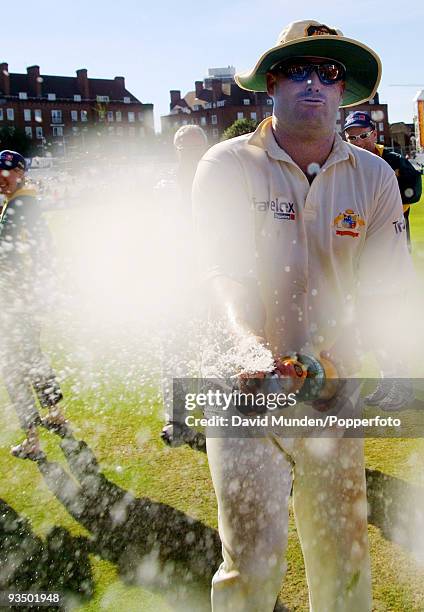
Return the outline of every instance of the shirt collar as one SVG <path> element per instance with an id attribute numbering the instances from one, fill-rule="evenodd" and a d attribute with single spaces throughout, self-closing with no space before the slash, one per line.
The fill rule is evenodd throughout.
<path id="1" fill-rule="evenodd" d="M 14 192 L 10 198 L 6 198 L 3 202 L 3 206 L 0 213 L 0 222 L 5 218 L 6 212 L 9 205 L 16 199 L 23 196 L 27 196 L 36 197 L 38 193 L 33 188 L 23 187 Z"/>
<path id="2" fill-rule="evenodd" d="M 292 158 L 280 147 L 275 138 L 272 129 L 272 117 L 268 117 L 260 123 L 256 129 L 248 139 L 248 144 L 260 147 L 267 152 L 270 157 L 274 159 L 296 165 Z M 323 167 L 327 168 L 341 161 L 349 160 L 355 168 L 356 165 L 356 159 L 353 152 L 347 143 L 341 137 L 338 133 L 336 133 L 333 148 Z"/>
<path id="3" fill-rule="evenodd" d="M 9 202 L 19 197 L 26 196 L 36 197 L 38 195 L 37 194 L 36 190 L 30 187 L 21 187 L 14 192 L 9 199 Z"/>

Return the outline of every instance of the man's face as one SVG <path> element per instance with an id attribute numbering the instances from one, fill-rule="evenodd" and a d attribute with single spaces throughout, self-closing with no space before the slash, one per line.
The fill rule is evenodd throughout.
<path id="1" fill-rule="evenodd" d="M 23 170 L 16 168 L 10 170 L 0 169 L 0 193 L 6 196 L 6 197 L 10 197 L 22 185 L 24 174 Z"/>
<path id="2" fill-rule="evenodd" d="M 375 152 L 375 146 L 377 138 L 377 132 L 370 127 L 366 128 L 362 127 L 349 127 L 345 132 L 345 136 L 347 141 L 354 145 L 367 150 L 371 152 Z M 360 135 L 368 135 L 364 138 L 360 138 Z M 352 135 L 354 137 L 352 141 L 351 139 Z"/>
<path id="3" fill-rule="evenodd" d="M 274 100 L 274 109 L 273 113 L 277 123 L 292 131 L 296 129 L 303 132 L 312 130 L 317 135 L 334 130 L 337 116 L 337 111 L 341 103 L 345 85 L 343 80 L 328 84 L 322 83 L 315 69 L 302 81 L 295 81 L 277 71 L 267 74 L 267 83 L 268 93 Z M 311 57 L 302 57 L 294 61 L 317 65 L 332 61 L 327 58 Z"/>

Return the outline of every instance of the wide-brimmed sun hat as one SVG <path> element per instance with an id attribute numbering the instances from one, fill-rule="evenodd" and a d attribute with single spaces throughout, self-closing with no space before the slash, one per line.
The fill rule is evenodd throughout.
<path id="1" fill-rule="evenodd" d="M 234 78 L 241 88 L 252 91 L 267 91 L 266 75 L 272 67 L 283 60 L 298 57 L 319 57 L 332 59 L 342 63 L 346 68 L 346 86 L 341 106 L 346 107 L 357 105 L 373 98 L 381 79 L 381 61 L 378 55 L 371 49 L 359 41 L 345 37 L 340 30 L 312 20 L 306 20 L 290 23 L 279 35 L 276 45 L 262 55 L 253 69 L 247 72 L 236 74 Z"/>

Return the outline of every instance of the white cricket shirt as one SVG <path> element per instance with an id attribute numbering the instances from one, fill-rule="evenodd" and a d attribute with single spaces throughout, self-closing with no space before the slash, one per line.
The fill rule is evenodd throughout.
<path id="1" fill-rule="evenodd" d="M 200 162 L 193 187 L 194 215 L 201 272 L 207 278 L 223 274 L 237 279 L 252 278 L 257 280 L 266 311 L 266 334 L 273 350 L 281 354 L 298 350 L 310 339 L 319 351 L 329 348 L 352 320 L 356 295 L 380 294 L 389 297 L 399 294 L 412 270 L 404 228 L 401 199 L 395 175 L 387 163 L 377 156 L 345 142 L 336 134 L 332 152 L 311 185 L 303 172 L 275 140 L 272 130 L 272 118 L 267 118 L 258 127 L 255 132 L 217 144 L 209 150 Z"/>

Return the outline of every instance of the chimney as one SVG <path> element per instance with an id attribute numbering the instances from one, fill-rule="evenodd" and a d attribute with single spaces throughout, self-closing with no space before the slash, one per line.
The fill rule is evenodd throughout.
<path id="1" fill-rule="evenodd" d="M 42 94 L 42 85 L 41 87 L 42 80 L 40 76 L 40 67 L 36 65 L 27 67 L 27 71 L 28 91 L 31 97 L 41 98 Z"/>
<path id="2" fill-rule="evenodd" d="M 1 63 L 0 66 L 0 88 L 2 91 L 4 95 L 10 95 L 10 79 L 8 69 L 8 64 L 6 63 Z"/>
<path id="3" fill-rule="evenodd" d="M 203 83 L 203 81 L 196 81 L 195 84 L 195 93 L 197 98 L 201 98 L 202 93 L 204 88 Z"/>
<path id="4" fill-rule="evenodd" d="M 87 76 L 87 69 L 80 69 L 76 71 L 77 77 L 78 88 L 80 93 L 82 97 L 82 99 L 89 99 L 89 84 Z"/>
<path id="5" fill-rule="evenodd" d="M 179 90 L 170 90 L 170 101 L 171 99 L 170 106 L 171 111 L 172 109 L 181 99 L 181 91 Z"/>
<path id="6" fill-rule="evenodd" d="M 213 79 L 212 81 L 212 85 L 213 101 L 216 101 L 222 98 L 222 81 L 219 79 Z"/>
<path id="7" fill-rule="evenodd" d="M 117 76 L 114 78 L 115 86 L 115 94 L 117 99 L 122 99 L 125 95 L 125 78 L 121 76 Z"/>

